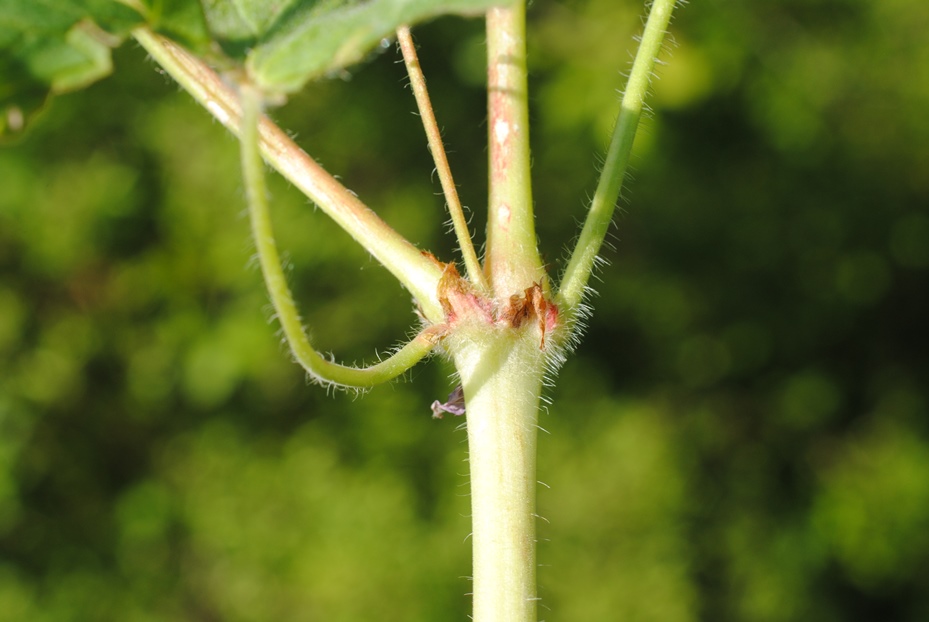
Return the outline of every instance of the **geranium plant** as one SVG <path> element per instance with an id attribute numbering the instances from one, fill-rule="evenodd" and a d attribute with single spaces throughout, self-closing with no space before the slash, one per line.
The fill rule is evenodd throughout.
<path id="1" fill-rule="evenodd" d="M 650 78 L 676 0 L 653 0 L 629 78 L 595 195 L 564 273 L 553 279 L 547 273 L 537 247 L 531 188 L 524 1 L 478 0 L 244 0 L 176 1 L 136 0 L 7 0 L 0 9 L 0 49 L 7 90 L 2 106 L 2 128 L 8 133 L 21 129 L 49 93 L 79 88 L 110 72 L 108 49 L 131 37 L 213 116 L 239 137 L 243 172 L 254 240 L 268 292 L 294 358 L 321 385 L 361 389 L 392 380 L 435 351 L 452 360 L 460 383 L 446 401 L 433 404 L 434 416 L 465 414 L 467 423 L 473 529 L 473 618 L 479 622 L 536 620 L 535 477 L 537 418 L 543 383 L 552 378 L 576 342 L 585 315 L 587 287 L 617 202 Z M 262 113 L 308 83 L 360 60 L 381 41 L 394 35 L 399 42 L 460 249 L 460 262 L 436 256 L 406 241 Z M 265 181 L 265 162 L 287 178 L 386 267 L 413 296 L 419 318 L 414 338 L 384 359 L 365 368 L 337 364 L 312 347 L 291 295 L 275 242 Z M 486 242 L 483 258 L 476 251 L 445 155 L 409 26 L 447 12 L 486 16 L 489 183 Z"/>

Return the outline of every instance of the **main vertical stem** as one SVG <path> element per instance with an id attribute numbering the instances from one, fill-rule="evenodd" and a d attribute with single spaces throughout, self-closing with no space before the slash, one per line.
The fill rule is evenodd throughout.
<path id="1" fill-rule="evenodd" d="M 478 622 L 537 622 L 535 513 L 537 420 L 543 368 L 538 338 L 533 331 L 507 331 L 502 335 L 484 335 L 483 341 L 474 340 L 453 354 L 460 374 L 466 400 L 471 488 L 473 567 L 473 621 Z"/>
<path id="2" fill-rule="evenodd" d="M 488 143 L 490 178 L 486 253 L 484 269 L 496 295 L 502 297 L 523 291 L 534 283 L 544 281 L 544 271 L 537 247 L 531 189 L 525 23 L 525 0 L 518 0 L 507 7 L 492 8 L 487 15 L 488 90 Z"/>
<path id="3" fill-rule="evenodd" d="M 449 347 L 462 382 L 466 405 L 471 485 L 473 567 L 473 621 L 478 622 L 537 622 L 535 513 L 537 416 L 544 366 L 539 334 L 529 325 L 520 328 L 518 321 L 511 326 L 487 324 L 476 326 L 474 336 L 461 328 Z M 545 283 L 545 274 L 537 247 L 531 191 L 525 20 L 526 0 L 516 0 L 508 5 L 487 11 L 489 199 L 486 250 L 484 269 L 495 299 L 501 304 L 538 283 Z"/>

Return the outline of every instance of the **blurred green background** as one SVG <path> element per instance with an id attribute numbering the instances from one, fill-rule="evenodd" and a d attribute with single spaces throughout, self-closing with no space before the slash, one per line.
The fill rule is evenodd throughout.
<path id="1" fill-rule="evenodd" d="M 552 389 L 540 439 L 540 617 L 551 621 L 920 621 L 929 619 L 929 50 L 929 5 L 923 0 L 778 0 L 772 3 L 707 0 L 680 9 L 635 158 L 586 338 Z M 53 102 L 26 139 L 0 150 L 0 621 L 427 621 L 468 619 L 470 556 L 465 435 L 454 419 L 432 421 L 428 405 L 451 390 L 450 367 L 438 359 L 414 369 L 412 381 L 382 386 L 359 398 L 308 386 L 281 346 L 251 253 L 234 141 L 131 44 L 116 52 L 114 77 Z M 535 193 L 542 250 L 557 275 L 594 185 L 643 8 L 628 0 L 535 1 L 530 14 Z M 445 259 L 453 257 L 441 197 L 398 55 L 392 48 L 342 78 L 314 85 L 274 114 L 307 150 L 409 238 Z M 275 220 L 297 297 L 318 346 L 348 361 L 367 359 L 398 342 L 415 321 L 407 293 L 296 191 L 273 179 Z M 483 229 L 486 186 L 482 29 L 480 22 L 444 19 L 417 29 L 421 55 L 464 202 L 474 208 L 473 228 Z"/>

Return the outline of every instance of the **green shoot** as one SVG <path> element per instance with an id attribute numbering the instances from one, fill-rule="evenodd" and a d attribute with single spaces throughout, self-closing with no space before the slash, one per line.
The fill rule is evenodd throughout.
<path id="1" fill-rule="evenodd" d="M 611 223 L 616 203 L 619 197 L 653 68 L 661 49 L 663 40 L 676 0 L 654 0 L 645 27 L 641 42 L 635 57 L 605 161 L 594 197 L 584 225 L 568 265 L 563 274 L 556 300 L 559 306 L 570 313 L 574 313 L 582 302 L 598 254 Z"/>

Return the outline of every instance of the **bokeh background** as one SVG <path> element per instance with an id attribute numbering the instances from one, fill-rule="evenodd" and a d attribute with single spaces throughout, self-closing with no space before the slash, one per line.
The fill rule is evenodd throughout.
<path id="1" fill-rule="evenodd" d="M 558 377 L 540 436 L 540 617 L 551 621 L 917 621 L 929 619 L 929 150 L 929 5 L 923 0 L 779 0 L 771 3 L 705 0 L 680 9 L 637 151 L 585 340 Z M 357 397 L 310 386 L 281 346 L 252 257 L 234 141 L 131 44 L 116 52 L 113 77 L 53 102 L 25 139 L 0 151 L 0 621 L 466 621 L 470 602 L 466 445 L 458 420 L 431 420 L 429 404 L 452 389 L 448 364 L 433 359 L 401 381 Z M 535 193 L 542 250 L 557 275 L 594 185 L 643 8 L 628 0 L 536 0 L 530 14 Z M 305 148 L 410 239 L 447 260 L 454 255 L 438 186 L 396 51 L 391 47 L 348 75 L 314 85 L 274 114 Z M 272 182 L 276 225 L 303 314 L 319 347 L 358 362 L 397 343 L 415 322 L 409 297 L 388 275 L 300 195 L 277 178 Z M 444 18 L 415 31 L 461 193 L 480 232 L 487 189 L 481 23 Z"/>

